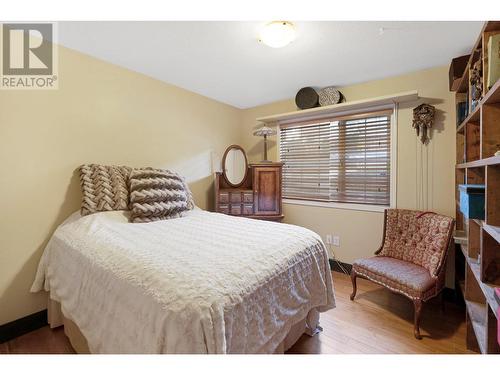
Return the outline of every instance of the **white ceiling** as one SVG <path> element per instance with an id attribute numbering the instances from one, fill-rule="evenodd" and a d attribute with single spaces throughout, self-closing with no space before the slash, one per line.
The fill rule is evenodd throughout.
<path id="1" fill-rule="evenodd" d="M 270 48 L 257 41 L 258 31 L 263 22 L 60 22 L 58 31 L 59 43 L 65 46 L 237 107 L 245 108 L 294 97 L 299 88 L 306 86 L 321 87 L 332 85 L 343 86 L 401 74 L 426 68 L 448 64 L 451 58 L 469 53 L 482 26 L 482 22 L 368 22 L 364 21 L 294 22 L 297 29 L 297 39 L 289 46 L 279 49 Z"/>

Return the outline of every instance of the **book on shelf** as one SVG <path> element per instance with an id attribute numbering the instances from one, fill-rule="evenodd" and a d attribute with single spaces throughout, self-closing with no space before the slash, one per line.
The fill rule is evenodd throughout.
<path id="1" fill-rule="evenodd" d="M 490 36 L 488 43 L 488 68 L 487 85 L 488 89 L 492 87 L 500 77 L 500 33 Z"/>
<path id="2" fill-rule="evenodd" d="M 457 116 L 456 114 L 457 123 L 457 127 L 465 120 L 468 115 L 468 103 L 467 101 L 463 101 L 458 103 L 457 104 L 456 108 Z"/>

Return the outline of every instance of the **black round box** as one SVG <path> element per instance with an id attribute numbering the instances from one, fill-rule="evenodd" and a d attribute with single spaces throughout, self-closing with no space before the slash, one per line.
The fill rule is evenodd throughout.
<path id="1" fill-rule="evenodd" d="M 305 87 L 300 89 L 297 93 L 295 98 L 295 102 L 298 108 L 303 109 L 307 109 L 317 107 L 319 104 L 319 96 L 317 92 L 311 87 Z"/>

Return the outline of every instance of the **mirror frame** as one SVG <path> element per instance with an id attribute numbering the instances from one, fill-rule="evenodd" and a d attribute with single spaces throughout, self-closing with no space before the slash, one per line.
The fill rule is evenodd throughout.
<path id="1" fill-rule="evenodd" d="M 237 188 L 241 186 L 246 181 L 248 174 L 248 162 L 246 154 L 244 150 L 241 146 L 235 144 L 228 146 L 224 153 L 222 160 L 222 172 L 225 182 L 230 186 L 234 188 Z M 230 150 L 233 150 L 231 149 L 236 149 L 241 151 L 243 154 L 245 162 L 245 172 L 243 178 L 240 183 L 236 184 L 231 183 L 227 177 L 226 172 L 226 158 Z"/>

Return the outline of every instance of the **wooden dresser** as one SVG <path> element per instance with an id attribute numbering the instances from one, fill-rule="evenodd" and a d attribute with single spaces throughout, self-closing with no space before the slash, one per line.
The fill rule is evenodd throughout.
<path id="1" fill-rule="evenodd" d="M 243 216 L 252 218 L 276 221 L 280 221 L 283 219 L 282 208 L 282 163 L 258 163 L 256 164 L 250 164 L 243 182 L 237 187 L 232 187 L 221 172 L 216 172 L 215 189 L 215 207 L 216 211 L 221 213 L 238 216 Z"/>

